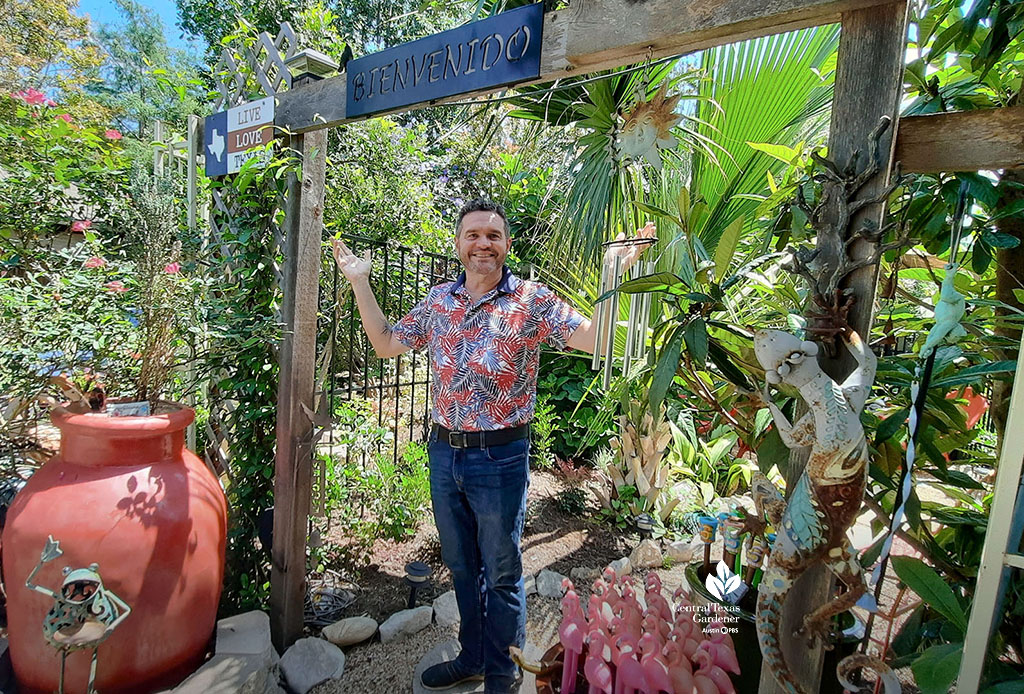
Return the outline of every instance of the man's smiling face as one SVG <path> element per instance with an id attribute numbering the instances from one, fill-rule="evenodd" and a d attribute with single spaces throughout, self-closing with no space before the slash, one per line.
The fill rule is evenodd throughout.
<path id="1" fill-rule="evenodd" d="M 474 211 L 465 215 L 461 221 L 455 243 L 456 250 L 463 265 L 468 273 L 487 275 L 500 270 L 511 247 L 511 238 L 505 233 L 505 223 L 501 216 L 491 211 Z"/>

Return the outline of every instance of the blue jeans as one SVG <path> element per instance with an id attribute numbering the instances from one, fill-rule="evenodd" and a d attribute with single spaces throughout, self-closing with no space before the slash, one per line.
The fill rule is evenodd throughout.
<path id="1" fill-rule="evenodd" d="M 459 664 L 474 672 L 483 672 L 488 678 L 514 676 L 516 668 L 508 653 L 509 646 L 525 647 L 526 604 L 520 544 L 524 523 L 529 473 L 528 466 L 529 438 L 524 438 L 504 445 L 481 448 L 452 448 L 447 441 L 432 434 L 428 450 L 429 455 L 431 499 L 444 562 L 451 572 L 461 619 L 459 634 L 461 651 L 457 659 Z"/>

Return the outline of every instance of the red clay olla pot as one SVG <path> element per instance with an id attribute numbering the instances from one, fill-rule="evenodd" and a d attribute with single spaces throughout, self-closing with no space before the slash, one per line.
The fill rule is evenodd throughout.
<path id="1" fill-rule="evenodd" d="M 87 692 L 94 651 L 96 655 L 95 689 L 105 694 L 142 694 L 175 684 L 200 665 L 215 625 L 224 571 L 227 503 L 218 480 L 198 457 L 184 448 L 185 428 L 195 419 L 193 410 L 172 405 L 173 411 L 144 417 L 114 417 L 99 413 L 73 414 L 62 408 L 54 409 L 51 419 L 61 432 L 60 453 L 40 468 L 13 500 L 3 534 L 3 577 L 8 599 L 9 647 L 16 679 L 23 694 L 50 694 L 58 690 L 63 650 L 66 655 L 64 690 L 67 694 Z"/>

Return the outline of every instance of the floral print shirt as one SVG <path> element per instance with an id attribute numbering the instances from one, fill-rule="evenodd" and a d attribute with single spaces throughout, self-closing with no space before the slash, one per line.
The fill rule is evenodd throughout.
<path id="1" fill-rule="evenodd" d="M 456 281 L 438 285 L 394 327 L 393 334 L 402 343 L 417 350 L 429 345 L 433 392 L 432 420 L 450 430 L 463 431 L 491 430 L 518 426 L 530 422 L 535 408 L 540 343 L 544 342 L 558 349 L 564 349 L 569 338 L 584 320 L 583 316 L 544 285 L 519 279 L 504 266 L 502 278 L 497 287 L 475 302 L 464 287 L 465 272 Z"/>

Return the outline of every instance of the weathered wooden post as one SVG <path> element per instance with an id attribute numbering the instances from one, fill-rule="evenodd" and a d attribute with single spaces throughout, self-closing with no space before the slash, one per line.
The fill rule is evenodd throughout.
<path id="1" fill-rule="evenodd" d="M 859 151 L 859 168 L 864 169 L 869 136 L 885 116 L 892 123 L 879 140 L 880 172 L 862 188 L 862 199 L 879 194 L 889 182 L 902 87 L 905 47 L 907 4 L 900 2 L 843 13 L 829 143 L 829 158 L 842 170 Z M 790 595 L 801 596 L 800 600 L 790 600 L 785 607 L 780 631 L 787 662 L 807 692 L 818 692 L 822 679 L 823 644 L 819 641 L 812 650 L 807 648 L 805 639 L 792 637 L 809 608 L 829 601 L 833 588 L 831 576 L 820 564 L 799 578 Z M 852 289 L 854 301 L 847 321 L 867 342 L 873 317 L 873 307 L 879 267 L 875 262 L 848 275 L 843 286 Z M 820 358 L 823 371 L 840 383 L 851 370 L 853 363 L 848 351 L 840 348 L 835 358 Z M 881 227 L 887 205 L 882 202 L 864 208 L 851 221 L 847 231 L 856 230 L 866 220 Z M 791 490 L 807 463 L 804 452 L 791 454 L 786 486 Z M 765 694 L 784 694 L 770 670 L 763 667 L 759 691 Z M 851 255 L 854 259 L 869 257 L 878 246 L 862 239 L 854 244 Z M 819 253 L 835 255 L 843 250 L 818 246 Z"/>
<path id="2" fill-rule="evenodd" d="M 280 364 L 274 494 L 275 504 L 271 575 L 271 631 L 275 646 L 282 651 L 301 635 L 304 623 L 307 529 L 311 495 L 312 436 L 313 424 L 302 408 L 314 411 L 314 383 L 327 145 L 327 130 L 322 129 L 291 136 L 290 147 L 303 153 L 301 182 L 295 172 L 289 175 L 285 220 L 286 234 L 282 317 L 285 332 L 279 356 Z M 292 90 L 317 79 L 314 75 L 324 67 L 324 56 L 303 50 L 286 62 L 302 72 L 293 78 Z"/>

